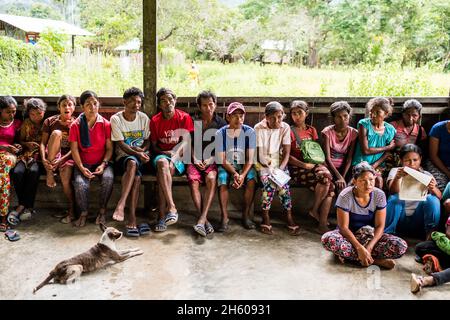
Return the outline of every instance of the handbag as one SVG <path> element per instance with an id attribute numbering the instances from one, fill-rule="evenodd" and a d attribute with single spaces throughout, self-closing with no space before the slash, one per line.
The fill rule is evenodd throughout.
<path id="1" fill-rule="evenodd" d="M 298 134 L 293 126 L 291 128 L 296 138 L 297 143 L 300 147 L 304 162 L 314 164 L 323 164 L 325 161 L 325 155 L 319 143 L 315 141 L 311 140 L 302 140 Z"/>

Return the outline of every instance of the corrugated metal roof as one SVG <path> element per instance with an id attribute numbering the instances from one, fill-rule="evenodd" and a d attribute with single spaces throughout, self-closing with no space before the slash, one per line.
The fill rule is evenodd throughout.
<path id="1" fill-rule="evenodd" d="M 119 46 L 114 49 L 116 51 L 127 51 L 140 50 L 141 46 L 140 40 L 137 38 L 135 38 L 128 42 L 120 46 Z"/>
<path id="2" fill-rule="evenodd" d="M 88 31 L 66 22 L 62 21 L 47 19 L 41 19 L 21 16 L 17 16 L 4 14 L 0 14 L 0 20 L 26 32 L 31 32 L 40 33 L 46 30 L 46 29 L 50 29 L 62 34 L 65 34 L 79 36 L 93 36 L 94 34 Z"/>

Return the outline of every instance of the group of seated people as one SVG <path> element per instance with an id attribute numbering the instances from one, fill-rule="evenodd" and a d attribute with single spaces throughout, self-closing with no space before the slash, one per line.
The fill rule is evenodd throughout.
<path id="1" fill-rule="evenodd" d="M 226 232 L 229 228 L 228 200 L 230 188 L 243 191 L 242 225 L 247 229 L 257 228 L 251 214 L 256 188 L 261 187 L 262 222 L 257 226 L 263 234 L 274 235 L 270 217 L 271 206 L 276 193 L 281 203 L 289 234 L 299 236 L 300 228 L 294 219 L 290 187 L 294 185 L 310 189 L 315 196 L 309 215 L 317 221 L 317 230 L 322 236 L 322 245 L 343 261 L 354 261 L 364 266 L 375 264 L 390 269 L 395 266 L 394 259 L 400 258 L 407 250 L 407 244 L 398 234 L 426 239 L 416 247 L 417 259 L 424 263 L 429 277 L 411 276 L 412 290 L 416 292 L 423 286 L 446 283 L 450 278 L 450 263 L 445 246 L 450 254 L 450 219 L 445 225 L 445 233 L 439 233 L 442 206 L 447 215 L 450 211 L 450 123 L 447 119 L 434 125 L 428 135 L 420 123 L 422 105 L 416 100 L 405 101 L 400 120 L 389 123 L 385 121 L 392 114 L 393 100 L 386 98 L 373 98 L 366 105 L 368 117 L 359 121 L 356 129 L 351 127 L 352 107 L 345 101 L 334 102 L 330 107 L 331 125 L 322 130 L 320 140 L 316 129 L 306 123 L 310 110 L 306 102 L 298 100 L 292 102 L 289 109 L 290 125 L 286 122 L 285 108 L 276 100 L 267 104 L 264 118 L 252 128 L 245 124 L 246 109 L 239 101 L 228 105 L 225 120 L 216 113 L 217 97 L 210 91 L 201 91 L 196 100 L 199 112 L 192 116 L 176 107 L 176 95 L 171 89 L 161 88 L 156 97 L 159 112 L 150 119 L 141 109 L 144 97 L 140 89 L 133 87 L 125 91 L 123 98 L 124 109 L 107 120 L 99 112 L 101 105 L 98 96 L 92 91 L 84 91 L 78 99 L 83 112 L 75 119 L 76 99 L 69 95 L 62 95 L 57 102 L 58 114 L 44 120 L 46 105 L 42 100 L 34 98 L 24 101 L 24 122 L 16 118 L 18 104 L 12 96 L 0 97 L 0 229 L 12 241 L 19 237 L 11 228 L 35 215 L 34 204 L 40 175 L 46 173 L 48 188 L 56 188 L 55 175 L 59 174 L 64 193 L 71 205 L 61 217 L 61 223 L 72 223 L 77 227 L 83 227 L 87 221 L 90 183 L 96 176 L 100 181 L 99 209 L 96 224 L 105 223 L 107 205 L 112 192 L 115 172 L 122 174 L 122 192 L 112 217 L 115 221 L 125 221 L 126 236 L 137 237 L 151 233 L 150 224 L 137 222 L 136 214 L 142 174 L 155 170 L 159 195 L 159 215 L 153 232 L 163 232 L 178 221 L 178 211 L 172 193 L 172 177 L 186 175 L 198 218 L 192 229 L 204 238 L 215 231 Z M 403 180 L 408 174 L 410 168 L 431 177 L 423 201 L 402 200 L 400 196 Z M 218 186 L 221 222 L 214 228 L 207 216 Z M 337 229 L 330 231 L 328 217 L 334 201 L 337 214 Z M 9 212 L 11 183 L 17 195 L 18 206 Z M 427 161 L 422 164 L 425 150 Z M 204 194 L 199 188 L 205 184 Z"/>

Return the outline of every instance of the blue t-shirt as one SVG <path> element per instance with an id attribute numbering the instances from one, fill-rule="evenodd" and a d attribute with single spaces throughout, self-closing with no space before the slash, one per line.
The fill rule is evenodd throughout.
<path id="1" fill-rule="evenodd" d="M 385 130 L 383 134 L 380 134 L 375 131 L 371 123 L 371 118 L 366 118 L 359 121 L 357 128 L 359 131 L 359 127 L 362 126 L 366 129 L 367 133 L 368 147 L 371 148 L 377 148 L 384 147 L 390 144 L 396 133 L 396 129 L 390 124 L 384 121 Z M 358 139 L 352 164 L 353 166 L 363 161 L 367 161 L 369 164 L 373 164 L 381 158 L 384 152 L 368 155 L 363 155 L 361 147 Z"/>
<path id="2" fill-rule="evenodd" d="M 227 162 L 236 164 L 240 164 L 244 165 L 246 162 L 246 150 L 251 149 L 256 149 L 256 133 L 254 129 L 247 125 L 243 125 L 238 137 L 231 137 L 232 131 L 228 135 L 227 132 L 228 130 L 233 131 L 229 128 L 229 124 L 217 131 L 215 140 L 217 152 L 225 152 L 226 156 Z M 216 159 L 216 163 L 222 164 L 222 159 Z"/>
<path id="3" fill-rule="evenodd" d="M 369 203 L 363 208 L 357 201 L 353 193 L 353 185 L 343 190 L 336 200 L 336 207 L 341 209 L 349 214 L 349 229 L 353 232 L 355 232 L 362 227 L 367 225 L 375 227 L 375 213 L 379 210 L 383 209 L 387 206 L 385 193 L 380 189 L 376 188 L 371 192 Z"/>
<path id="4" fill-rule="evenodd" d="M 450 167 L 450 134 L 447 129 L 447 121 L 441 121 L 433 126 L 430 132 L 429 136 L 439 139 L 439 150 L 438 155 L 439 157 L 446 167 Z"/>

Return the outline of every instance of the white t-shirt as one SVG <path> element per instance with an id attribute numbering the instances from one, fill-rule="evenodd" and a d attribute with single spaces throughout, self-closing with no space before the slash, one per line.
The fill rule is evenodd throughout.
<path id="1" fill-rule="evenodd" d="M 420 203 L 420 201 L 405 201 L 405 215 L 407 216 L 411 216 L 414 214 L 415 210 Z M 389 181 L 393 180 L 395 177 L 399 168 L 392 168 L 388 175 L 387 182 L 389 185 Z M 433 177 L 433 175 L 427 171 L 421 170 L 422 173 L 427 175 Z M 402 182 L 402 177 L 400 180 L 400 186 Z"/>
<path id="2" fill-rule="evenodd" d="M 123 116 L 123 111 L 122 111 L 112 116 L 110 120 L 112 133 L 111 134 L 112 141 L 122 141 L 126 144 L 133 147 L 141 147 L 144 143 L 144 141 L 148 139 L 150 135 L 149 118 L 145 113 L 138 111 L 135 120 L 130 122 L 126 120 Z M 116 146 L 116 160 L 129 155 L 122 150 L 119 146 Z"/>
<path id="3" fill-rule="evenodd" d="M 282 145 L 291 145 L 290 127 L 287 123 L 283 122 L 280 129 L 269 129 L 267 124 L 267 120 L 264 118 L 261 122 L 255 125 L 257 147 L 264 147 L 266 152 L 267 153 L 263 155 L 267 158 L 265 159 L 270 161 L 270 168 L 279 168 L 280 163 L 282 158 Z M 261 175 L 266 175 L 270 174 L 270 170 L 260 166 L 256 166 L 259 170 Z"/>

